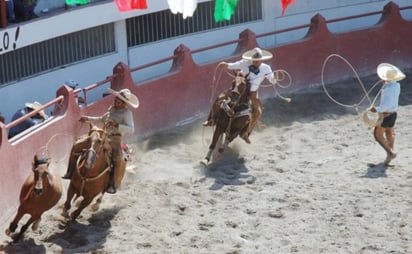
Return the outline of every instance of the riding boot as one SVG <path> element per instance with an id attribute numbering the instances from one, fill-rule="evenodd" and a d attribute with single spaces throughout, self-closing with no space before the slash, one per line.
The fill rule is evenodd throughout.
<path id="1" fill-rule="evenodd" d="M 67 170 L 64 176 L 62 176 L 62 179 L 70 180 L 71 179 L 73 175 L 74 169 L 76 167 L 76 163 L 78 156 L 76 156 L 72 154 L 71 158 L 69 159 L 69 163 L 67 169 Z"/>
<path id="2" fill-rule="evenodd" d="M 116 192 L 115 182 L 114 180 L 115 170 L 116 166 L 114 162 L 112 162 L 112 167 L 110 171 L 110 177 L 108 185 L 106 189 L 106 192 L 111 194 L 115 194 Z"/>
<path id="3" fill-rule="evenodd" d="M 86 147 L 87 147 L 88 141 L 86 140 L 88 140 L 86 136 L 82 136 L 84 137 L 80 137 L 73 146 L 71 150 L 70 155 L 68 166 L 66 172 L 64 176 L 62 176 L 62 179 L 66 179 L 70 180 L 71 179 L 75 169 L 77 165 L 76 164 L 82 150 Z"/>
<path id="4" fill-rule="evenodd" d="M 62 176 L 62 179 L 66 179 L 67 180 L 71 179 L 71 178 L 73 174 L 72 170 L 68 168 L 65 174 L 65 175 Z"/>
<path id="5" fill-rule="evenodd" d="M 252 107 L 251 117 L 248 128 L 248 133 L 242 137 L 247 143 L 250 143 L 249 137 L 252 132 L 254 128 L 258 122 L 262 114 L 262 110 L 261 105 L 259 100 L 252 100 L 252 102 L 251 109 Z"/>

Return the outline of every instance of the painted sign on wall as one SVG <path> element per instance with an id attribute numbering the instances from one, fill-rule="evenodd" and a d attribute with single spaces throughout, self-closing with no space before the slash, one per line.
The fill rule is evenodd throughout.
<path id="1" fill-rule="evenodd" d="M 3 54 L 16 49 L 17 47 L 17 43 L 19 36 L 20 31 L 20 27 L 18 25 L 18 27 L 11 29 L 6 30 L 4 31 L 0 31 L 0 54 Z"/>

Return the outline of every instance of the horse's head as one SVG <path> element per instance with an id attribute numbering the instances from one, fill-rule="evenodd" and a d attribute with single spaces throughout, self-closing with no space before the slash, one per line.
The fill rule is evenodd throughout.
<path id="1" fill-rule="evenodd" d="M 32 169 L 34 173 L 34 182 L 35 180 L 34 192 L 38 195 L 40 195 L 43 191 L 43 177 L 48 175 L 49 159 L 46 157 L 39 157 L 35 154 Z"/>
<path id="2" fill-rule="evenodd" d="M 85 155 L 85 167 L 89 169 L 94 167 L 98 154 L 102 151 L 104 142 L 103 137 L 103 130 L 98 128 L 91 128 L 90 132 L 89 133 L 89 139 L 90 145 Z"/>
<path id="3" fill-rule="evenodd" d="M 233 81 L 232 84 L 231 96 L 233 101 L 238 101 L 243 98 L 245 100 L 247 100 L 249 90 L 249 86 L 248 82 L 246 78 L 241 72 L 237 72 Z"/>

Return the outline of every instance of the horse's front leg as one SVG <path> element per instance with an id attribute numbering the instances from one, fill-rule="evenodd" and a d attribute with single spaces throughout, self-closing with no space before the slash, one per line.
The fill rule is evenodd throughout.
<path id="1" fill-rule="evenodd" d="M 85 207 L 86 207 L 93 201 L 94 197 L 87 197 L 89 198 L 84 198 L 80 203 L 79 207 L 72 213 L 70 217 L 71 217 L 72 220 L 78 219 L 77 218 Z"/>
<path id="2" fill-rule="evenodd" d="M 201 163 L 206 165 L 209 163 L 212 156 L 213 152 L 215 149 L 219 139 L 223 133 L 220 129 L 219 131 L 219 126 L 216 126 L 212 139 L 212 141 L 209 147 L 209 149 L 205 157 L 201 162 Z"/>
<path id="3" fill-rule="evenodd" d="M 31 216 L 25 225 L 22 226 L 20 231 L 17 235 L 13 236 L 13 241 L 16 242 L 22 237 L 27 230 L 28 228 L 33 222 L 38 220 L 39 218 L 40 217 L 36 216 L 31 215 Z"/>
<path id="4" fill-rule="evenodd" d="M 17 229 L 18 225 L 18 223 L 22 217 L 25 213 L 23 209 L 20 207 L 24 206 L 21 204 L 18 210 L 16 215 L 5 232 L 7 234 L 5 235 L 11 236 L 12 233 Z"/>
<path id="5" fill-rule="evenodd" d="M 104 197 L 104 193 L 105 192 L 101 193 L 99 197 L 97 198 L 95 202 L 92 206 L 93 207 L 91 207 L 94 212 L 98 211 L 101 203 L 102 201 L 103 195 Z"/>
<path id="6" fill-rule="evenodd" d="M 72 183 L 70 183 L 67 193 L 66 200 L 63 207 L 63 211 L 62 211 L 61 215 L 66 218 L 69 218 L 69 211 L 71 207 L 71 203 L 74 195 L 75 194 L 74 187 L 73 188 Z"/>

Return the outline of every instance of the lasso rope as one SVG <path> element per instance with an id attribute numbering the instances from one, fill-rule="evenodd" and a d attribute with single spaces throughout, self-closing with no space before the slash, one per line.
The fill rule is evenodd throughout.
<path id="1" fill-rule="evenodd" d="M 367 91 L 358 74 L 352 65 L 343 57 L 337 54 L 330 54 L 324 61 L 322 66 L 321 75 L 321 80 L 323 89 L 325 93 L 332 101 L 338 105 L 345 107 L 354 108 L 358 114 L 358 115 L 369 128 L 373 128 L 378 125 L 380 125 L 383 119 L 383 115 L 380 113 L 378 113 L 378 120 L 370 120 L 368 113 L 372 107 L 374 107 L 376 101 L 382 90 L 382 87 L 376 95 L 372 101 L 369 95 L 376 86 L 380 84 L 385 81 L 380 80 L 377 82 Z M 355 75 L 365 95 L 361 99 L 358 103 L 352 105 L 341 103 L 331 96 L 325 85 L 324 78 L 325 67 L 332 57 L 337 57 L 346 63 Z M 364 112 L 360 112 L 359 107 L 365 100 L 366 98 L 370 105 Z"/>
<path id="2" fill-rule="evenodd" d="M 54 134 L 48 141 L 45 146 L 41 146 L 37 151 L 36 154 L 43 156 L 41 157 L 46 157 L 50 159 L 51 160 L 50 150 L 49 147 L 52 140 L 59 136 L 66 136 L 70 138 L 73 138 L 70 135 L 62 133 L 56 133 L 58 134 Z M 52 162 L 59 163 L 65 160 L 67 156 L 67 154 L 63 156 L 63 158 L 57 160 L 55 158 Z"/>
<path id="3" fill-rule="evenodd" d="M 291 98 L 288 98 L 281 95 L 278 90 L 277 87 L 283 88 L 287 88 L 291 86 L 292 82 L 292 78 L 290 74 L 285 70 L 281 69 L 279 69 L 272 72 L 274 76 L 275 80 L 275 82 L 273 85 L 272 83 L 266 84 L 261 84 L 260 87 L 271 87 L 274 89 L 274 93 L 281 99 L 289 103 L 290 101 L 291 103 Z M 284 85 L 283 85 L 280 83 L 287 79 L 288 81 L 289 82 Z M 267 75 L 271 74 L 269 73 L 270 74 L 265 74 Z"/>

